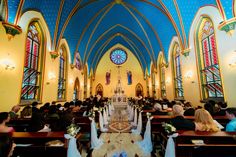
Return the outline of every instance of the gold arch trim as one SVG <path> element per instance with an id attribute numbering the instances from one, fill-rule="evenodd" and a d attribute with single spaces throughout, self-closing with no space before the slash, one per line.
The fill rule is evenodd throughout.
<path id="1" fill-rule="evenodd" d="M 5 10 L 6 8 L 5 13 L 5 21 L 8 21 L 8 0 L 3 0 L 5 5 Z"/>
<path id="2" fill-rule="evenodd" d="M 51 44 L 52 49 L 56 50 L 56 45 L 55 47 L 56 43 L 57 33 L 58 32 L 59 24 L 61 17 L 62 10 L 64 5 L 65 0 L 61 0 L 60 7 L 58 13 L 55 27 L 53 41 L 52 46 Z"/>
<path id="3" fill-rule="evenodd" d="M 180 31 L 175 21 L 170 12 L 165 5 L 161 0 L 157 0 L 164 9 L 165 11 L 165 13 L 173 25 L 176 31 L 177 35 L 177 36 L 179 39 L 180 45 L 182 50 L 183 48 L 184 50 L 185 45 L 181 35 L 180 32 Z"/>
<path id="4" fill-rule="evenodd" d="M 101 22 L 109 11 L 113 8 L 114 4 L 113 2 L 112 5 L 109 7 L 107 9 L 98 21 L 93 29 L 92 33 L 90 35 L 87 43 L 85 49 L 84 55 L 85 57 L 87 52 L 88 46 L 89 45 L 92 38 L 94 34 Z"/>
<path id="5" fill-rule="evenodd" d="M 216 0 L 217 6 L 221 15 L 225 22 L 226 19 L 226 16 L 224 10 L 224 8 L 223 8 L 220 0 Z"/>
<path id="6" fill-rule="evenodd" d="M 20 0 L 20 2 L 18 6 L 17 13 L 16 11 L 16 16 L 14 21 L 14 25 L 18 25 L 19 19 L 20 19 L 20 15 L 24 2 L 24 0 Z"/>
<path id="7" fill-rule="evenodd" d="M 66 28 L 70 20 L 78 8 L 80 4 L 81 0 L 78 0 L 78 1 L 75 6 L 69 14 L 69 15 L 64 24 L 61 31 L 57 42 L 55 47 L 57 47 L 54 49 L 58 49 L 59 43 L 59 42 L 62 38 L 62 34 L 63 35 Z"/>
<path id="8" fill-rule="evenodd" d="M 106 9 L 112 5 L 112 3 L 110 3 L 103 8 L 97 13 L 96 12 L 95 17 L 94 15 L 85 27 L 82 32 L 76 46 L 76 50 L 77 50 L 82 39 L 88 28 L 98 15 Z"/>
<path id="9" fill-rule="evenodd" d="M 136 55 L 135 57 L 139 58 L 138 59 L 138 61 L 141 66 L 141 67 L 143 67 L 143 63 L 142 65 L 141 59 L 140 59 L 138 54 L 141 54 L 140 55 L 144 61 L 145 65 L 147 66 L 146 60 L 144 58 L 142 54 L 139 49 L 135 46 L 136 48 L 139 52 L 139 53 L 136 52 L 136 51 L 130 43 L 130 42 L 133 43 L 130 41 L 129 40 L 129 39 L 121 34 L 120 35 L 132 48 L 133 48 Z M 116 34 L 114 35 L 108 39 L 105 43 L 106 44 L 103 48 L 101 52 L 103 52 L 105 48 L 109 43 L 109 42 L 117 36 L 119 36 Z M 102 56 L 100 55 L 105 55 L 101 53 L 99 53 L 99 56 L 95 59 L 97 59 L 96 62 L 95 68 L 96 70 L 98 63 L 99 65 L 98 59 Z M 96 58 L 93 58 L 93 62 L 91 63 L 94 63 L 94 59 Z M 100 50 L 101 48 L 104 44 L 99 48 Z M 123 46 L 127 48 L 128 49 L 127 47 L 121 44 Z M 142 69 L 144 73 L 144 71 L 143 68 Z M 132 52 L 131 49 L 130 51 Z M 134 43 L 133 44 L 135 45 Z"/>
<path id="10" fill-rule="evenodd" d="M 155 62 L 154 58 L 155 55 L 153 54 L 155 54 L 151 43 L 146 31 L 145 30 L 143 26 L 139 20 L 138 19 L 133 13 L 126 5 L 122 4 L 123 7 L 124 5 L 124 7 L 130 14 L 131 15 L 132 15 L 135 20 L 138 24 L 142 30 L 147 40 L 152 52 L 152 55 L 150 56 L 154 56 L 150 58 L 152 59 L 151 60 Z"/>
<path id="11" fill-rule="evenodd" d="M 149 50 L 146 46 L 145 44 L 136 34 L 126 27 L 120 24 L 116 24 L 118 25 L 115 25 L 110 28 L 101 35 L 96 41 L 93 46 L 91 46 L 94 47 L 97 43 L 98 42 L 103 38 L 104 35 L 105 37 L 105 33 L 106 34 L 113 29 L 119 26 L 124 29 L 126 30 L 137 38 L 140 43 L 144 46 L 150 57 L 151 59 L 151 56 Z M 89 56 L 84 56 L 86 57 L 84 62 L 86 62 L 88 58 L 89 57 L 92 50 L 92 48 L 91 49 L 88 55 Z M 97 51 L 95 55 L 98 53 Z"/>
<path id="12" fill-rule="evenodd" d="M 190 45 L 190 38 L 191 28 L 195 26 L 193 26 L 194 24 L 194 20 L 195 20 L 200 9 L 207 6 L 211 6 L 216 8 L 219 9 L 214 5 L 205 5 L 205 6 L 198 8 L 198 10 L 194 16 L 193 20 L 191 24 L 189 33 L 188 38 L 189 38 L 188 41 L 188 49 Z M 184 50 L 183 49 L 183 51 L 184 51 Z"/>
<path id="13" fill-rule="evenodd" d="M 184 40 L 184 44 L 186 47 L 186 36 L 185 29 L 183 23 L 183 21 L 180 10 L 179 9 L 178 4 L 176 0 L 173 0 L 175 5 L 176 10 L 179 18 L 181 28 Z"/>
<path id="14" fill-rule="evenodd" d="M 146 17 L 144 15 L 131 5 L 127 4 L 127 6 L 128 6 L 134 10 L 136 11 L 134 12 L 137 12 L 145 21 L 152 30 L 153 31 L 158 42 L 160 46 L 161 51 L 164 51 L 164 49 L 161 41 L 159 36 L 157 32 Z M 155 59 L 155 53 L 154 55 L 154 59 Z M 156 60 L 153 61 L 157 62 L 156 61 Z"/>

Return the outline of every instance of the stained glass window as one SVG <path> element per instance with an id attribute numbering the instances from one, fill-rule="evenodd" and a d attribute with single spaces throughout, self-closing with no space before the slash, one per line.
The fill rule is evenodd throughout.
<path id="1" fill-rule="evenodd" d="M 173 66 L 174 72 L 174 76 L 175 92 L 175 97 L 178 98 L 183 98 L 184 96 L 182 81 L 181 63 L 180 60 L 180 52 L 179 45 L 177 44 L 175 44 L 173 50 L 173 62 L 174 68 Z"/>
<path id="2" fill-rule="evenodd" d="M 224 100 L 223 95 L 222 81 L 221 80 L 219 64 L 217 55 L 216 40 L 215 34 L 214 31 L 214 27 L 211 20 L 208 18 L 203 18 L 200 28 L 199 38 L 201 45 L 202 53 L 200 54 L 201 62 L 201 68 L 200 66 L 202 82 L 203 93 L 204 99 L 217 99 Z"/>
<path id="3" fill-rule="evenodd" d="M 77 89 L 74 89 L 73 96 L 73 101 L 75 102 L 78 98 L 78 97 L 77 94 L 78 96 Z"/>
<path id="4" fill-rule="evenodd" d="M 111 61 L 115 64 L 118 65 L 120 65 L 126 62 L 127 58 L 127 54 L 124 50 L 120 49 L 115 49 L 115 50 L 111 52 L 110 57 Z"/>
<path id="5" fill-rule="evenodd" d="M 40 35 L 37 25 L 35 22 L 30 24 L 28 29 L 26 43 L 26 51 L 24 67 L 24 73 L 22 86 L 21 95 L 21 100 L 38 100 L 39 92 L 39 87 L 40 89 L 39 82 L 39 78 L 41 74 L 39 64 L 40 52 L 40 48 L 41 42 L 39 37 Z"/>
<path id="6" fill-rule="evenodd" d="M 58 85 L 58 99 L 65 99 L 66 87 L 66 52 L 64 47 L 62 47 L 61 49 L 60 47 L 59 54 L 60 52 L 59 70 Z"/>
<path id="7" fill-rule="evenodd" d="M 160 81 L 161 95 L 162 98 L 166 98 L 166 91 L 165 76 L 165 67 L 163 59 L 163 57 L 160 61 L 160 66 L 159 64 L 160 72 Z"/>

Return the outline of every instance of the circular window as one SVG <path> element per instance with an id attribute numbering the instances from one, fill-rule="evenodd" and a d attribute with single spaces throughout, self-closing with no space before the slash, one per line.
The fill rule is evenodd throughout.
<path id="1" fill-rule="evenodd" d="M 127 58 L 127 54 L 124 50 L 120 49 L 117 49 L 113 50 L 110 54 L 110 58 L 113 63 L 117 65 L 120 65 L 126 62 Z"/>

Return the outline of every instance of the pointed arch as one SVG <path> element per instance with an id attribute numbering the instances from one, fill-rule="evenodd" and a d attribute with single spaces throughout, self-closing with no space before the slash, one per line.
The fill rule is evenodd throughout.
<path id="1" fill-rule="evenodd" d="M 77 76 L 74 83 L 74 87 L 73 98 L 74 102 L 75 100 L 79 100 L 80 98 L 80 93 L 81 95 L 80 90 L 80 82 L 78 77 Z"/>
<path id="2" fill-rule="evenodd" d="M 88 76 L 88 66 L 86 63 L 83 70 L 84 78 L 84 98 L 87 98 L 87 90 Z"/>
<path id="3" fill-rule="evenodd" d="M 32 20 L 27 27 L 25 56 L 24 61 L 24 67 L 22 84 L 21 93 L 21 103 L 32 101 L 40 101 L 41 97 L 43 72 L 43 68 L 45 55 L 45 47 L 44 43 L 45 39 L 42 27 L 41 26 L 39 20 Z"/>
<path id="4" fill-rule="evenodd" d="M 68 64 L 68 53 L 64 44 L 60 46 L 59 51 L 59 69 L 58 84 L 58 88 L 57 99 L 60 100 L 65 100 L 66 98 L 67 81 Z"/>
<path id="5" fill-rule="evenodd" d="M 103 97 L 103 87 L 101 83 L 99 83 L 96 87 L 96 95 L 101 95 L 99 96 Z"/>
<path id="6" fill-rule="evenodd" d="M 156 95 L 156 88 L 155 90 L 156 86 L 156 71 L 155 64 L 151 64 L 151 79 L 152 91 L 152 95 L 155 99 Z"/>
<path id="7" fill-rule="evenodd" d="M 144 96 L 143 95 L 143 86 L 139 83 L 138 83 L 135 88 L 135 96 L 138 97 L 140 95 Z"/>
<path id="8" fill-rule="evenodd" d="M 206 15 L 202 15 L 198 24 L 197 29 L 195 36 L 196 42 L 196 49 L 198 62 L 198 67 L 200 78 L 201 85 L 202 99 L 206 101 L 208 100 L 223 101 L 224 101 L 224 94 L 222 84 L 221 74 L 220 71 L 218 54 L 217 47 L 216 43 L 217 43 L 216 39 L 215 28 L 213 23 L 210 17 Z"/>
<path id="9" fill-rule="evenodd" d="M 179 43 L 175 41 L 172 46 L 171 48 L 172 48 L 171 62 L 172 64 L 172 76 L 175 76 L 173 77 L 174 87 L 174 93 L 175 99 L 183 99 L 184 97 L 183 85 L 182 76 L 181 58 L 180 55 L 181 57 L 181 52 Z"/>
<path id="10" fill-rule="evenodd" d="M 64 38 L 60 40 L 58 49 L 55 51 L 59 52 L 61 47 L 63 46 L 65 50 L 67 58 L 67 64 L 68 62 L 67 66 L 69 66 L 69 64 L 73 64 L 74 63 L 70 61 L 72 60 L 71 57 L 71 53 L 70 48 L 66 39 Z"/>
<path id="11" fill-rule="evenodd" d="M 159 72 L 160 92 L 161 98 L 166 98 L 166 90 L 165 75 L 165 71 L 168 64 L 166 63 L 165 56 L 163 52 L 160 52 L 158 58 L 158 63 L 157 61 L 158 67 L 157 65 Z"/>

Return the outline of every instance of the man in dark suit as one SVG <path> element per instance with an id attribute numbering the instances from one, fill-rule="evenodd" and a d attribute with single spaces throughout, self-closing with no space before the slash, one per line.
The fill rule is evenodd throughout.
<path id="1" fill-rule="evenodd" d="M 191 121 L 184 118 L 183 114 L 184 112 L 183 107 L 179 105 L 174 105 L 172 109 L 173 111 L 174 118 L 170 120 L 170 123 L 178 130 L 195 130 L 195 126 L 194 122 Z"/>

